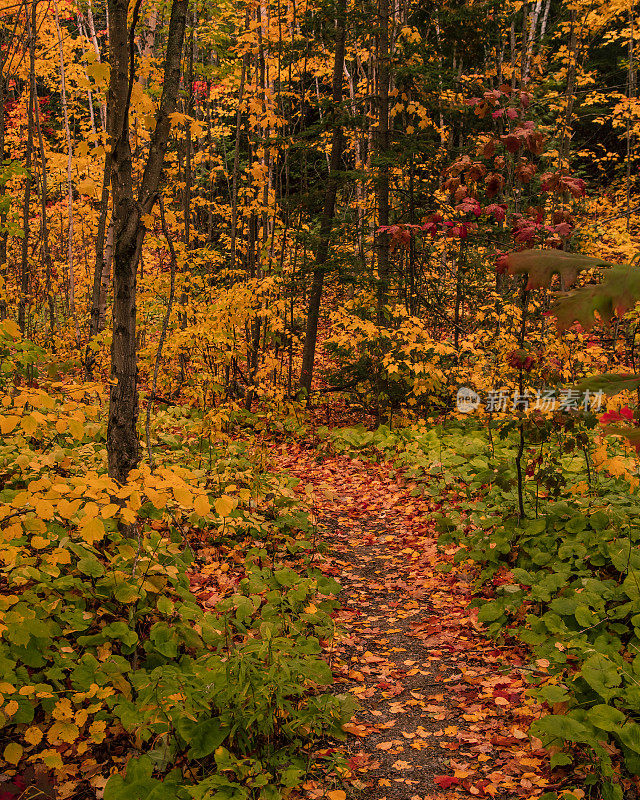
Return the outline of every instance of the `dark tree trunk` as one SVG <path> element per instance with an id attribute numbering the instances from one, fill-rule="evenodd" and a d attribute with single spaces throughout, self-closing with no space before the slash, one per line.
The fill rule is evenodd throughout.
<path id="1" fill-rule="evenodd" d="M 35 2 L 32 7 L 32 15 L 30 19 L 27 10 L 27 32 L 29 47 L 29 92 L 27 138 L 25 160 L 26 178 L 23 199 L 23 227 L 24 231 L 21 250 L 21 266 L 20 295 L 18 307 L 18 325 L 24 334 L 26 325 L 26 310 L 31 278 L 31 273 L 29 261 L 29 226 L 31 191 L 33 183 L 32 170 L 34 135 L 34 103 L 35 71 L 36 7 Z"/>
<path id="2" fill-rule="evenodd" d="M 240 147 L 242 120 L 242 105 L 244 93 L 246 77 L 249 65 L 249 53 L 244 53 L 242 63 L 240 85 L 238 97 L 238 102 L 236 114 L 235 135 L 233 168 L 232 181 L 232 194 L 231 243 L 230 247 L 231 255 L 231 265 L 235 270 L 236 264 L 236 247 L 238 220 L 238 187 L 240 156 Z M 245 31 L 248 29 L 250 21 L 250 9 L 247 8 L 245 23 Z"/>
<path id="3" fill-rule="evenodd" d="M 138 412 L 136 333 L 136 276 L 145 231 L 140 218 L 151 212 L 157 199 L 170 129 L 170 115 L 175 111 L 180 79 L 180 70 L 187 11 L 187 0 L 172 0 L 164 73 L 163 89 L 143 176 L 135 200 L 129 130 L 129 106 L 134 77 L 134 31 L 140 4 L 135 7 L 130 32 L 127 25 L 128 0 L 108 0 L 110 79 L 108 99 L 110 107 L 109 125 L 111 180 L 113 200 L 114 244 L 113 262 L 114 276 L 113 335 L 111 356 L 113 385 L 111 389 L 107 439 L 109 475 L 122 483 L 139 461 L 140 450 L 136 427 Z"/>
<path id="4" fill-rule="evenodd" d="M 378 227 L 388 226 L 390 205 L 389 196 L 389 166 L 388 162 L 389 138 L 389 80 L 390 76 L 389 61 L 389 0 L 379 0 L 378 74 L 378 104 L 377 155 L 379 160 L 378 183 Z M 378 234 L 378 278 L 377 307 L 378 325 L 386 324 L 384 308 L 388 300 L 390 278 L 389 253 L 389 234 L 384 232 Z"/>
<path id="5" fill-rule="evenodd" d="M 311 391 L 320 307 L 326 266 L 329 254 L 331 229 L 333 225 L 338 184 L 338 173 L 340 168 L 344 146 L 342 122 L 340 118 L 342 113 L 343 81 L 346 29 L 346 0 L 339 0 L 337 8 L 335 53 L 332 90 L 333 112 L 336 116 L 333 126 L 331 154 L 323 209 L 320 226 L 320 236 L 315 261 L 312 284 L 309 299 L 306 329 L 303 351 L 300 387 L 308 393 Z"/>
<path id="6" fill-rule="evenodd" d="M 49 240 L 47 213 L 48 181 L 46 153 L 42 131 L 38 101 L 35 83 L 35 73 L 32 77 L 32 91 L 36 99 L 34 105 L 36 125 L 40 155 L 41 171 L 41 225 L 42 247 L 42 258 L 45 274 L 45 286 L 49 316 L 50 337 L 53 338 L 55 327 L 55 308 L 51 283 L 52 279 L 52 261 Z"/>
<path id="7" fill-rule="evenodd" d="M 0 74 L 0 163 L 4 162 L 5 154 L 6 121 L 5 114 L 5 105 L 7 97 L 7 82 L 4 74 Z M 0 216 L 0 287 L 6 286 L 7 268 L 7 233 L 5 228 L 6 224 L 6 214 L 4 211 Z M 0 297 L 0 322 L 7 318 L 7 305 L 4 297 Z M 0 186 L 0 200 L 6 195 L 6 186 L 3 182 Z M 4 63 L 0 62 L 0 71 L 4 69 Z"/>

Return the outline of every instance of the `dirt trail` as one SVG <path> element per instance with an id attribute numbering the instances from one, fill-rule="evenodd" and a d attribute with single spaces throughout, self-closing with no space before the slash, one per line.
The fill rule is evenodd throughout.
<path id="1" fill-rule="evenodd" d="M 332 658 L 337 689 L 353 693 L 362 705 L 349 729 L 349 796 L 378 800 L 419 800 L 450 797 L 535 797 L 551 788 L 545 753 L 532 749 L 527 732 L 536 710 L 525 695 L 526 656 L 513 647 L 500 647 L 484 636 L 468 604 L 473 594 L 465 572 L 454 566 L 449 573 L 440 571 L 453 555 L 437 553 L 430 499 L 411 497 L 411 487 L 387 466 L 341 457 L 319 460 L 317 452 L 291 446 L 278 459 L 280 466 L 301 479 L 300 490 L 312 485 L 317 504 L 320 534 L 330 547 L 323 569 L 337 578 L 344 588 L 337 620 L 345 634 L 337 641 Z M 310 787 L 309 797 L 325 796 Z"/>

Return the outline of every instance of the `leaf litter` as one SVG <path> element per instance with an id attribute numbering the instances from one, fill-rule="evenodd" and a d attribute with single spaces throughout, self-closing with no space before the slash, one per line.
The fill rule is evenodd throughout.
<path id="1" fill-rule="evenodd" d="M 341 776 L 349 797 L 365 796 L 370 800 L 426 800 L 451 797 L 536 797 L 558 787 L 550 771 L 548 756 L 537 739 L 530 737 L 527 729 L 542 710 L 527 693 L 528 654 L 512 642 L 496 643 L 485 636 L 475 610 L 468 607 L 474 595 L 472 571 L 464 564 L 453 565 L 454 547 L 442 553 L 438 548 L 433 515 L 441 504 L 428 497 L 412 496 L 414 485 L 388 464 L 337 456 L 319 459 L 317 451 L 289 443 L 277 455 L 278 466 L 301 480 L 297 491 L 312 498 L 320 535 L 330 547 L 320 563 L 322 571 L 335 577 L 343 587 L 340 610 L 334 613 L 338 634 L 327 655 L 333 667 L 336 691 L 353 693 L 361 706 L 346 730 L 347 771 Z M 304 786 L 309 799 L 328 796 L 323 787 L 311 780 Z M 455 491 L 440 500 L 456 505 Z"/>

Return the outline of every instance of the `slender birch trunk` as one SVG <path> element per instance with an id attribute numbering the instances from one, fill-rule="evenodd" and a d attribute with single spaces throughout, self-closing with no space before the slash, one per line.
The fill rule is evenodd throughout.
<path id="1" fill-rule="evenodd" d="M 67 149 L 67 224 L 68 246 L 68 298 L 69 312 L 74 321 L 77 343 L 80 344 L 80 335 L 77 318 L 75 302 L 74 248 L 73 182 L 72 178 L 73 162 L 73 149 L 69 124 L 66 88 L 66 79 L 62 38 L 59 22 L 58 7 L 57 0 L 53 0 L 54 15 L 59 51 L 60 88 L 63 113 L 63 119 Z"/>

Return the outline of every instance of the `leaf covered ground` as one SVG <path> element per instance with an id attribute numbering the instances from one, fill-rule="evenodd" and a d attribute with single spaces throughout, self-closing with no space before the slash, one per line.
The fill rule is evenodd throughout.
<path id="1" fill-rule="evenodd" d="M 395 800 L 455 796 L 496 797 L 535 797 L 552 788 L 547 755 L 526 731 L 541 709 L 526 694 L 529 667 L 526 655 L 513 643 L 498 644 L 484 636 L 475 611 L 470 609 L 473 576 L 464 564 L 451 566 L 454 549 L 438 552 L 433 515 L 443 503 L 456 504 L 455 490 L 438 501 L 416 495 L 416 487 L 388 465 L 343 456 L 319 457 L 317 451 L 291 444 L 278 455 L 279 466 L 300 479 L 299 492 L 312 496 L 320 535 L 330 546 L 323 568 L 343 585 L 342 608 L 334 615 L 339 634 L 329 652 L 338 691 L 347 691 L 359 699 L 360 708 L 348 726 L 348 771 L 343 775 L 345 791 L 377 800 Z M 325 788 L 311 781 L 304 785 L 309 798 L 325 797 Z"/>

